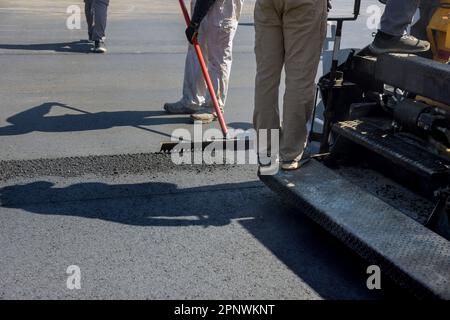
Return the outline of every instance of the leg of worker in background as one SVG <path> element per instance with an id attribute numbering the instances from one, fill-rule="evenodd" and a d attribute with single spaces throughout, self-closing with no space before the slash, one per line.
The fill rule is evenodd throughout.
<path id="1" fill-rule="evenodd" d="M 89 41 L 93 41 L 93 36 L 92 38 L 94 23 L 94 13 L 93 6 L 94 0 L 84 0 L 85 2 L 85 12 L 86 20 L 88 27 L 88 37 Z"/>
<path id="2" fill-rule="evenodd" d="M 202 20 L 198 32 L 198 38 L 218 100 L 221 108 L 225 105 L 230 73 L 232 56 L 232 43 L 236 30 L 242 7 L 243 0 L 216 0 L 209 10 L 207 14 Z M 196 114 L 191 116 L 194 121 L 210 122 L 216 119 L 216 115 L 213 109 L 197 56 L 193 46 L 189 46 L 186 60 L 183 87 L 183 96 L 178 102 L 165 104 L 164 108 L 168 113 L 179 114 Z M 191 1 L 191 11 L 193 11 L 197 1 Z"/>
<path id="3" fill-rule="evenodd" d="M 206 83 L 203 77 L 199 62 L 193 45 L 189 45 L 185 61 L 184 79 L 183 82 L 182 98 L 178 101 L 174 103 L 165 103 L 164 108 L 168 113 L 175 114 L 191 114 L 197 112 L 205 102 L 207 89 Z M 207 19 L 203 19 L 198 31 L 197 38 L 204 56 L 205 61 L 208 65 L 207 37 L 205 31 L 207 28 Z M 193 15 L 196 2 L 195 0 L 191 1 L 191 16 Z"/>
<path id="4" fill-rule="evenodd" d="M 216 94 L 221 110 L 224 110 L 228 91 L 232 62 L 232 56 L 233 42 L 236 32 L 243 4 L 243 0 L 219 0 L 205 18 L 206 22 L 207 28 L 205 29 L 208 47 L 208 69 Z M 207 92 L 205 103 L 199 111 L 190 116 L 193 121 L 200 121 L 203 123 L 208 123 L 218 119 L 210 96 Z"/>
<path id="5" fill-rule="evenodd" d="M 311 1 L 307 0 L 257 0 L 255 8 L 255 49 L 257 68 L 255 91 L 254 126 L 259 133 L 262 129 L 273 130 L 281 129 L 280 140 L 280 155 L 282 162 L 282 168 L 288 170 L 297 169 L 307 141 L 307 123 L 312 113 L 314 98 L 315 79 L 323 44 L 326 34 L 327 4 L 326 0 Z M 286 72 L 286 90 L 284 95 L 283 120 L 281 127 L 278 106 L 278 91 L 283 64 Z M 269 139 L 266 147 L 257 151 L 261 154 L 273 149 Z M 264 144 L 259 141 L 259 147 Z"/>
<path id="6" fill-rule="evenodd" d="M 92 32 L 92 39 L 94 42 L 94 47 L 93 51 L 97 53 L 106 53 L 107 50 L 105 44 L 105 33 L 107 22 L 107 13 L 109 4 L 109 0 L 94 0 L 93 6 L 94 12 L 94 24 Z"/>
<path id="7" fill-rule="evenodd" d="M 405 34 L 407 28 L 412 22 L 412 20 L 420 4 L 420 0 L 387 0 L 385 11 L 381 18 L 380 29 L 377 33 L 373 42 L 370 46 L 371 51 L 376 54 L 391 53 L 415 53 L 428 51 L 430 48 L 430 43 L 426 41 L 420 40 L 410 35 Z"/>

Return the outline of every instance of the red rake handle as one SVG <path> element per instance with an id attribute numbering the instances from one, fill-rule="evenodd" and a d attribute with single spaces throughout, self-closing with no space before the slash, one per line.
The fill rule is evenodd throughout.
<path id="1" fill-rule="evenodd" d="M 197 37 L 193 38 L 193 43 L 205 80 L 212 100 L 220 125 L 224 136 L 227 137 L 228 133 L 228 129 L 218 102 L 216 94 L 212 83 L 209 74 L 200 46 L 198 42 Z M 190 17 L 184 2 L 184 0 L 179 0 L 180 6 L 186 22 L 186 25 L 189 26 L 191 21 L 190 22 Z"/>

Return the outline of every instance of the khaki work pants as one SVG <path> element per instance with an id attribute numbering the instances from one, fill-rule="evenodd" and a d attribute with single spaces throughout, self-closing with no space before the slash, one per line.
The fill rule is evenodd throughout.
<path id="1" fill-rule="evenodd" d="M 254 126 L 256 130 L 267 129 L 280 129 L 279 151 L 281 159 L 285 161 L 299 160 L 304 151 L 308 136 L 307 125 L 313 110 L 315 87 L 315 79 L 326 33 L 327 19 L 327 0 L 257 0 L 255 8 L 255 51 L 257 66 L 255 93 Z M 279 86 L 283 65 L 286 73 L 286 89 L 284 95 L 283 116 L 282 122 L 280 126 L 279 97 Z M 275 146 L 271 146 L 269 138 L 267 151 L 274 153 Z"/>

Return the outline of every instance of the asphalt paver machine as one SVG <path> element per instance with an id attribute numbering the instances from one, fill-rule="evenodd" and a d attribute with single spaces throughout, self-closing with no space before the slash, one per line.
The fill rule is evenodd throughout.
<path id="1" fill-rule="evenodd" d="M 432 43 L 432 50 L 422 55 L 390 54 L 375 56 L 366 48 L 351 51 L 346 61 L 340 64 L 334 54 L 331 71 L 319 80 L 318 87 L 324 106 L 322 128 L 316 128 L 310 135 L 311 145 L 316 144 L 322 156 L 310 162 L 296 172 L 281 172 L 272 176 L 260 176 L 261 180 L 304 213 L 358 253 L 370 263 L 380 266 L 382 272 L 419 298 L 433 298 L 450 299 L 450 56 L 450 3 L 445 1 L 422 1 L 419 20 L 411 29 L 411 33 L 423 39 L 427 38 Z M 420 197 L 434 204 L 430 210 L 418 217 L 412 217 L 393 205 L 342 176 L 337 169 L 342 166 L 361 166 L 371 172 L 375 171 L 403 186 Z M 335 52 L 339 49 L 343 21 L 350 19 L 337 17 Z M 354 19 L 358 16 L 360 1 L 355 1 Z"/>

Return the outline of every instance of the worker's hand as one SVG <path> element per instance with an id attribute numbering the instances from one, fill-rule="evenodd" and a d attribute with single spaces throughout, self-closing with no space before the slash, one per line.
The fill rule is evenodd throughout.
<path id="1" fill-rule="evenodd" d="M 327 0 L 327 5 L 328 13 L 332 8 L 331 0 Z"/>
<path id="2" fill-rule="evenodd" d="M 197 37 L 198 33 L 198 25 L 191 23 L 187 28 L 185 32 L 187 39 L 189 42 L 189 43 L 193 44 L 195 38 Z"/>

